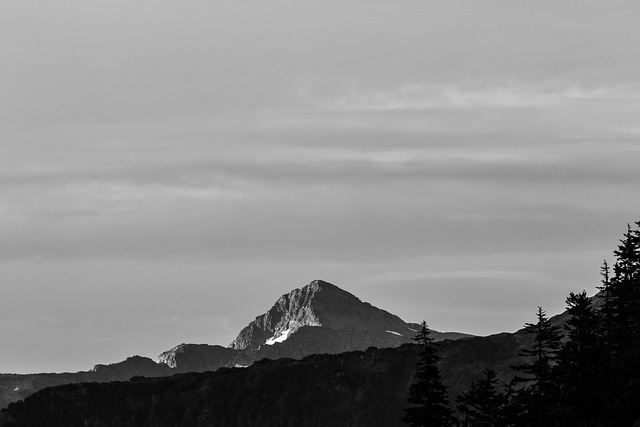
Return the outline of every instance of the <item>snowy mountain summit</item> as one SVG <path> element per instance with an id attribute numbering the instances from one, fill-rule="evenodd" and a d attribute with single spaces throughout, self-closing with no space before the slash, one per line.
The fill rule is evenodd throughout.
<path id="1" fill-rule="evenodd" d="M 358 330 L 358 335 L 367 334 L 380 335 L 380 339 L 373 339 L 378 344 L 386 344 L 396 346 L 414 334 L 409 325 L 396 316 L 362 301 L 350 293 L 330 283 L 320 280 L 315 280 L 301 289 L 296 289 L 280 297 L 269 311 L 259 316 L 241 331 L 229 347 L 238 350 L 257 350 L 263 346 L 283 343 L 303 328 L 306 335 L 317 331 L 307 329 L 321 327 L 335 332 L 347 331 L 351 334 Z M 388 337 L 390 342 L 385 343 Z"/>

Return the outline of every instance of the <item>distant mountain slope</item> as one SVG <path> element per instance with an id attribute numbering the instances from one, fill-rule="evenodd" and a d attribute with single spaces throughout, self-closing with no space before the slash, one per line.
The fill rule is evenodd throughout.
<path id="1" fill-rule="evenodd" d="M 156 363 L 151 359 L 138 356 L 133 356 L 121 362 L 109 365 L 96 365 L 92 370 L 73 373 L 42 373 L 21 375 L 17 374 L 0 374 L 0 408 L 4 408 L 10 403 L 24 398 L 43 388 L 73 383 L 86 382 L 96 382 L 125 381 L 134 376 L 157 377 L 171 375 L 172 371 L 168 366 Z"/>

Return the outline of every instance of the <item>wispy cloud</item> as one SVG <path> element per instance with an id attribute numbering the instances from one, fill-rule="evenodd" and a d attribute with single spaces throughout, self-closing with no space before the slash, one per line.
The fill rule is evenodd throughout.
<path id="1" fill-rule="evenodd" d="M 37 322 L 41 322 L 55 324 L 61 324 L 66 323 L 62 320 L 58 318 L 47 315 L 40 315 L 33 319 Z"/>
<path id="2" fill-rule="evenodd" d="M 637 86 L 587 87 L 572 85 L 554 85 L 538 87 L 527 85 L 508 84 L 496 86 L 479 84 L 453 85 L 408 84 L 395 89 L 379 91 L 362 88 L 352 88 L 345 94 L 322 100 L 322 96 L 316 96 L 311 89 L 300 92 L 310 99 L 321 99 L 319 104 L 321 108 L 343 110 L 428 110 L 448 108 L 470 109 L 475 108 L 516 108 L 549 107 L 572 101 L 623 100 L 640 100 L 640 90 Z"/>
<path id="3" fill-rule="evenodd" d="M 216 316 L 187 317 L 175 315 L 170 315 L 146 321 L 148 324 L 156 326 L 163 326 L 167 327 L 174 326 L 178 326 L 185 327 L 197 325 L 200 327 L 208 324 L 213 329 L 222 329 L 228 332 L 233 332 L 229 326 L 230 319 L 228 317 Z"/>
<path id="4" fill-rule="evenodd" d="M 459 281 L 484 279 L 509 280 L 520 283 L 524 281 L 542 281 L 550 279 L 539 271 L 524 271 L 520 269 L 509 270 L 473 269 L 454 269 L 450 270 L 436 269 L 425 269 L 423 270 L 412 270 L 392 271 L 373 276 L 365 276 L 358 280 L 354 285 L 365 285 L 381 283 L 392 283 L 415 282 L 422 281 L 426 283 L 445 280 L 455 280 Z"/>

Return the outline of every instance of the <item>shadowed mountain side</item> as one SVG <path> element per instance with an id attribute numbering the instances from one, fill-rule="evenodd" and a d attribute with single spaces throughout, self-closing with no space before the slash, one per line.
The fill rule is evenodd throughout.
<path id="1" fill-rule="evenodd" d="M 243 369 L 221 369 L 215 372 L 182 374 L 160 379 L 144 379 L 106 384 L 76 384 L 42 390 L 22 401 L 11 404 L 0 416 L 0 426 L 46 425 L 51 426 L 100 426 L 104 425 L 141 426 L 207 425 L 212 426 L 312 426 L 337 425 L 370 426 L 374 425 L 399 426 L 417 358 L 416 346 L 406 344 L 396 348 L 374 349 L 331 355 L 313 355 L 300 360 L 285 359 L 263 360 Z M 506 375 L 512 375 L 508 367 L 516 358 L 520 341 L 512 334 L 500 334 L 495 336 L 443 342 L 438 350 L 444 359 L 442 363 L 443 378 L 454 396 L 461 392 L 489 366 Z"/>
<path id="2" fill-rule="evenodd" d="M 246 352 L 215 345 L 199 344 L 181 344 L 163 353 L 159 357 L 159 363 L 172 368 L 172 373 L 200 372 L 216 370 L 223 367 L 236 367 L 237 365 L 248 366 L 256 360 L 254 356 Z"/>

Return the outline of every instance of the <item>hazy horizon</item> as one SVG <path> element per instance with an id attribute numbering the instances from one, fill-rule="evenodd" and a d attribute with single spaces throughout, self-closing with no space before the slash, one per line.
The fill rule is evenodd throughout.
<path id="1" fill-rule="evenodd" d="M 6 1 L 0 6 L 0 329 L 0 372 L 76 371 L 138 355 L 152 357 L 182 342 L 228 345 L 244 325 L 267 310 L 278 297 L 315 279 L 324 279 L 409 322 L 425 320 L 433 329 L 482 335 L 515 330 L 534 319 L 537 305 L 552 315 L 564 311 L 564 299 L 571 290 L 595 294 L 601 261 L 609 259 L 628 223 L 640 220 L 640 143 L 640 30 L 635 22 L 640 6 L 633 2 L 566 1 L 518 3 L 508 1 L 306 2 L 283 1 L 247 3 L 144 1 Z"/>

